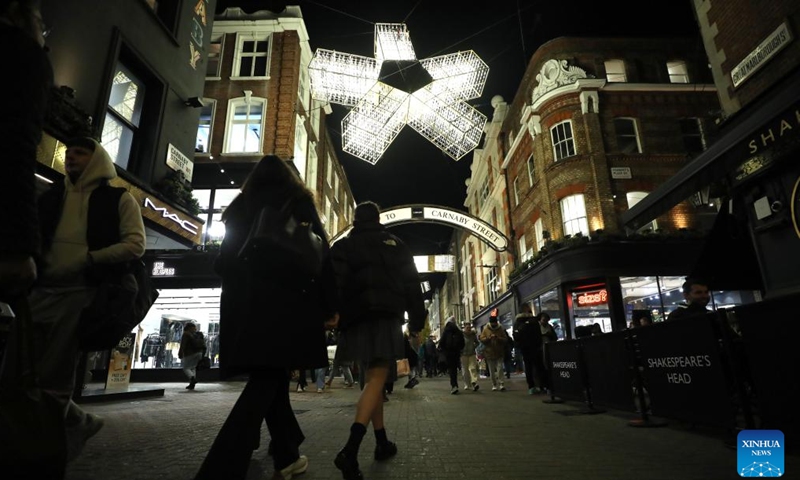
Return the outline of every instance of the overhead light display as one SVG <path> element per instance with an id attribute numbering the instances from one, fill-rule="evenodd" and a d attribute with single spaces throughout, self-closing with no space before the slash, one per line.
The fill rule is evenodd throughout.
<path id="1" fill-rule="evenodd" d="M 481 96 L 490 69 L 474 51 L 462 51 L 418 61 L 405 24 L 379 23 L 375 27 L 375 58 L 322 49 L 317 49 L 309 65 L 312 94 L 316 100 L 352 107 L 342 122 L 342 150 L 372 164 L 377 162 L 405 125 L 410 126 L 451 158 L 458 160 L 478 145 L 487 118 L 465 101 Z"/>

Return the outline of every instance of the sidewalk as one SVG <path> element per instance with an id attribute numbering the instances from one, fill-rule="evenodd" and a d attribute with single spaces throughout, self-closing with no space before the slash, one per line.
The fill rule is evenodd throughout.
<path id="1" fill-rule="evenodd" d="M 578 403 L 544 404 L 542 395 L 528 396 L 523 375 L 506 381 L 507 392 L 492 392 L 488 380 L 482 380 L 480 392 L 464 391 L 451 396 L 447 378 L 422 379 L 416 389 L 404 389 L 405 378 L 398 381 L 385 409 L 388 437 L 399 445 L 399 454 L 389 462 L 373 462 L 374 437 L 370 429 L 362 445 L 359 460 L 366 479 L 433 479 L 662 480 L 713 480 L 736 479 L 736 451 L 724 445 L 724 432 L 710 428 L 692 428 L 672 422 L 662 428 L 632 428 L 627 422 L 636 416 L 612 411 L 593 415 L 567 415 L 580 409 Z M 166 390 L 164 397 L 123 402 L 88 404 L 83 408 L 106 418 L 106 427 L 88 443 L 82 456 L 68 468 L 67 480 L 191 480 L 241 389 L 243 382 L 226 383 L 198 384 L 195 391 L 186 391 L 183 383 L 157 384 Z M 310 458 L 308 473 L 295 477 L 303 480 L 342 479 L 331 462 L 347 438 L 360 389 L 344 389 L 338 377 L 331 388 L 321 395 L 312 390 L 290 394 L 297 417 L 307 438 L 300 450 Z M 263 426 L 261 448 L 254 453 L 247 480 L 269 479 L 272 474 L 271 458 L 267 456 L 268 432 Z M 786 470 L 791 478 L 800 472 L 800 457 L 786 456 Z"/>

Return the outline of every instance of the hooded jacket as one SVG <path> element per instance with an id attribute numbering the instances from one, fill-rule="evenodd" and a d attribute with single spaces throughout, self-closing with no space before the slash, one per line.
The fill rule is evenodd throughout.
<path id="1" fill-rule="evenodd" d="M 90 252 L 87 240 L 90 196 L 98 187 L 117 176 L 115 167 L 107 152 L 100 144 L 93 140 L 95 144 L 94 153 L 81 176 L 73 183 L 69 176 L 65 176 L 63 197 L 60 203 L 60 211 L 56 213 L 55 218 L 46 218 L 46 209 L 42 209 L 42 236 L 44 240 L 42 257 L 39 263 L 40 286 L 77 286 L 86 284 L 84 272 L 89 263 L 88 254 L 95 265 L 109 265 L 122 263 L 139 258 L 144 254 L 146 243 L 145 231 L 140 207 L 134 197 L 126 191 L 121 195 L 118 206 L 119 222 L 119 242 Z M 52 235 L 48 231 L 49 223 L 57 219 Z"/>
<path id="2" fill-rule="evenodd" d="M 517 347 L 521 349 L 542 349 L 542 334 L 538 320 L 535 316 L 527 312 L 522 312 L 516 315 L 513 329 L 514 335 L 514 341 Z"/>

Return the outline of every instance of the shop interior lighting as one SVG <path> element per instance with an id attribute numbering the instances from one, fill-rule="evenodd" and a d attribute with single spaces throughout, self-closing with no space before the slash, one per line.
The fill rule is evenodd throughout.
<path id="1" fill-rule="evenodd" d="M 372 164 L 377 162 L 405 125 L 409 125 L 454 160 L 458 160 L 478 146 L 487 117 L 465 102 L 481 96 L 490 69 L 474 51 L 461 51 L 418 61 L 405 24 L 380 23 L 375 26 L 375 53 L 373 58 L 322 49 L 317 49 L 309 65 L 312 95 L 315 100 L 352 107 L 342 122 L 342 147 L 344 151 Z M 387 73 L 386 67 L 398 67 L 391 73 Z"/>

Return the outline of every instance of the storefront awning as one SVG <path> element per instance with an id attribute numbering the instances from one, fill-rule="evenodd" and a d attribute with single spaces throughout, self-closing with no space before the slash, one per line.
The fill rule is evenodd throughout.
<path id="1" fill-rule="evenodd" d="M 624 225 L 632 229 L 637 229 L 675 206 L 714 181 L 725 177 L 743 162 L 748 157 L 732 150 L 744 141 L 746 146 L 749 138 L 767 123 L 790 108 L 795 108 L 800 99 L 800 71 L 795 71 L 782 85 L 777 93 L 766 97 L 761 101 L 756 101 L 752 106 L 742 110 L 736 114 L 736 118 L 742 120 L 727 128 L 725 133 L 706 150 L 691 161 L 681 170 L 620 216 Z"/>

